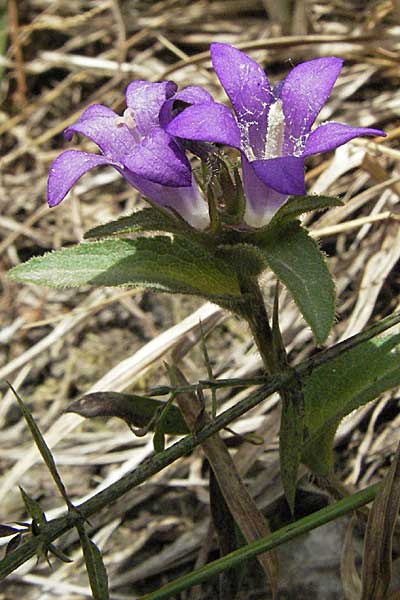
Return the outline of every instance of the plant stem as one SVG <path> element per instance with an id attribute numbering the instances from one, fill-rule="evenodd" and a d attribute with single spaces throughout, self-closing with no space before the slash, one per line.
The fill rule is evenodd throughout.
<path id="1" fill-rule="evenodd" d="M 268 397 L 293 381 L 295 371 L 288 369 L 268 379 L 264 385 L 241 401 L 219 415 L 211 424 L 206 426 L 200 431 L 196 432 L 196 437 L 190 434 L 163 452 L 152 457 L 145 461 L 133 471 L 80 505 L 79 510 L 83 517 L 87 518 L 103 509 L 132 489 L 145 481 L 179 458 L 188 453 L 210 436 L 224 428 Z M 0 561 L 0 580 L 4 578 L 35 555 L 43 542 L 52 542 L 74 526 L 79 518 L 76 513 L 69 513 L 47 523 L 41 530 L 41 535 L 31 537 L 19 547 Z M 400 323 L 400 313 L 395 313 L 352 337 L 305 360 L 296 366 L 297 377 L 309 375 L 314 369 L 341 355 L 362 343 L 369 340 Z M 187 391 L 189 385 L 183 391 Z"/>
<path id="2" fill-rule="evenodd" d="M 241 309 L 241 315 L 245 318 L 249 325 L 254 339 L 262 359 L 266 372 L 271 375 L 279 372 L 279 362 L 274 348 L 273 337 L 262 293 L 256 277 L 247 277 L 242 275 L 240 278 L 240 285 L 242 293 L 246 299 Z"/>
<path id="3" fill-rule="evenodd" d="M 279 439 L 280 462 L 281 478 L 286 498 L 292 513 L 294 514 L 297 475 L 302 456 L 302 451 L 305 435 L 305 422 L 304 399 L 301 380 L 295 376 L 295 370 L 293 379 L 279 390 L 282 401 L 282 408 Z M 241 290 L 244 297 L 242 313 L 249 324 L 255 341 L 263 361 L 267 373 L 274 375 L 285 370 L 288 366 L 287 355 L 281 339 L 278 323 L 275 323 L 275 335 L 270 326 L 263 296 L 256 277 L 247 277 L 241 274 L 240 281 Z M 274 311 L 277 313 L 277 303 Z"/>
<path id="4" fill-rule="evenodd" d="M 220 415 L 208 425 L 195 434 L 188 435 L 162 452 L 151 456 L 141 464 L 133 471 L 77 507 L 83 518 L 87 518 L 103 509 L 132 489 L 150 478 L 163 469 L 191 451 L 209 437 L 225 427 L 279 389 L 293 377 L 292 373 L 288 371 L 271 379 L 252 394 Z M 70 513 L 51 521 L 41 528 L 41 534 L 37 536 L 32 536 L 23 544 L 0 561 L 0 580 L 8 575 L 36 554 L 40 545 L 52 542 L 74 526 L 79 518 L 75 513 Z"/>

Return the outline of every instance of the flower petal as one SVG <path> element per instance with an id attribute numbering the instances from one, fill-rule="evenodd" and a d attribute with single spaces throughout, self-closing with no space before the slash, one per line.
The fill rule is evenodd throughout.
<path id="1" fill-rule="evenodd" d="M 136 126 L 138 131 L 141 135 L 145 135 L 154 127 L 159 125 L 159 113 L 164 102 L 175 94 L 177 87 L 175 83 L 171 81 L 165 81 L 157 83 L 153 83 L 146 81 L 137 80 L 130 83 L 126 90 L 126 103 L 129 108 L 133 110 Z"/>
<path id="2" fill-rule="evenodd" d="M 51 208 L 59 204 L 79 178 L 89 170 L 97 166 L 111 164 L 109 160 L 105 156 L 88 153 L 75 150 L 67 150 L 57 157 L 50 167 L 47 188 L 48 203 Z"/>
<path id="3" fill-rule="evenodd" d="M 244 147 L 251 146 L 256 157 L 261 155 L 265 140 L 268 112 L 270 105 L 274 100 L 267 77 L 261 66 L 245 54 L 232 46 L 220 43 L 212 43 L 210 49 L 213 65 L 218 77 L 228 96 L 234 109 L 242 131 L 242 142 Z"/>
<path id="4" fill-rule="evenodd" d="M 280 86 L 280 97 L 283 103 L 286 125 L 285 135 L 284 154 L 299 154 L 301 143 L 306 140 L 302 137 L 308 133 L 318 114 L 325 103 L 340 72 L 343 60 L 333 57 L 312 59 L 293 68 Z"/>
<path id="5" fill-rule="evenodd" d="M 261 227 L 267 224 L 271 219 L 274 214 L 284 203 L 287 199 L 287 194 L 280 193 L 265 184 L 257 175 L 251 164 L 242 153 L 242 171 L 243 185 L 246 197 L 246 207 L 244 217 L 244 221 L 252 227 Z"/>
<path id="6" fill-rule="evenodd" d="M 212 43 L 210 47 L 211 56 L 214 69 L 231 102 L 237 116 L 239 120 L 256 119 L 265 112 L 266 108 L 273 100 L 269 83 L 266 74 L 260 65 L 241 51 L 229 45 L 221 43 Z"/>
<path id="7" fill-rule="evenodd" d="M 197 141 L 214 142 L 240 148 L 240 132 L 237 124 L 230 110 L 226 106 L 213 102 L 194 105 L 190 106 L 177 115 L 167 127 L 167 132 L 174 136 Z"/>
<path id="8" fill-rule="evenodd" d="M 179 91 L 172 97 L 164 102 L 160 111 L 159 117 L 161 126 L 165 129 L 174 117 L 174 104 L 176 101 L 180 101 L 189 105 L 214 102 L 212 96 L 204 89 L 198 86 L 188 86 Z"/>
<path id="9" fill-rule="evenodd" d="M 164 131 L 159 127 L 153 129 L 140 143 L 136 144 L 124 158 L 123 163 L 125 167 L 134 173 L 151 181 L 167 186 L 179 187 L 191 185 L 191 168 L 188 160 L 183 152 L 175 141 Z"/>
<path id="10" fill-rule="evenodd" d="M 359 136 L 387 136 L 384 132 L 377 129 L 353 127 L 344 124 L 333 122 L 329 122 L 321 125 L 311 132 L 306 142 L 303 156 L 307 156 L 334 149 Z"/>
<path id="11" fill-rule="evenodd" d="M 106 106 L 99 104 L 94 104 L 86 108 L 78 119 L 77 122 L 91 118 L 100 117 L 112 117 L 114 118 L 118 116 L 114 111 Z M 69 133 L 69 126 L 65 131 L 65 137 L 70 140 L 74 132 Z"/>
<path id="12" fill-rule="evenodd" d="M 280 193 L 290 195 L 301 195 L 305 194 L 304 170 L 304 161 L 303 157 L 288 156 L 265 160 L 257 160 L 250 163 L 258 177 L 268 186 Z"/>
<path id="13" fill-rule="evenodd" d="M 187 86 L 176 93 L 172 99 L 177 100 L 191 104 L 200 104 L 210 102 L 214 102 L 213 97 L 204 89 L 198 86 Z"/>
<path id="14" fill-rule="evenodd" d="M 96 143 L 105 155 L 111 160 L 117 162 L 121 162 L 123 156 L 130 153 L 136 144 L 135 137 L 124 123 L 118 123 L 118 115 L 113 111 L 102 105 L 92 105 L 85 110 L 75 123 L 68 127 L 64 133 L 66 138 L 71 140 L 73 133 L 78 133 L 87 137 Z"/>
<path id="15" fill-rule="evenodd" d="M 193 178 L 190 186 L 186 187 L 167 187 L 150 181 L 125 169 L 122 174 L 132 186 L 136 188 L 144 197 L 165 208 L 172 209 L 182 216 L 184 219 L 197 229 L 203 229 L 208 226 L 210 221 L 209 214 L 208 205 L 202 196 Z"/>

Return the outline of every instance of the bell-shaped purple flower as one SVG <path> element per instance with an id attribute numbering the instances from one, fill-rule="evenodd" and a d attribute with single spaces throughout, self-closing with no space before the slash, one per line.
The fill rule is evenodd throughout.
<path id="1" fill-rule="evenodd" d="M 149 199 L 166 208 L 172 208 L 195 227 L 204 228 L 209 222 L 208 207 L 193 179 L 189 162 L 179 143 L 163 129 L 173 117 L 175 101 L 207 103 L 212 102 L 211 96 L 203 89 L 193 86 L 177 92 L 177 86 L 171 81 L 156 83 L 141 81 L 135 81 L 128 85 L 126 92 L 126 108 L 122 117 L 104 105 L 93 105 L 87 108 L 74 124 L 68 127 L 64 132 L 67 139 L 71 139 L 74 133 L 83 134 L 99 146 L 102 154 L 95 154 L 74 150 L 66 150 L 51 164 L 48 181 L 48 204 L 52 207 L 60 203 L 77 180 L 89 170 L 100 165 L 110 165 L 117 169 L 132 186 Z"/>
<path id="2" fill-rule="evenodd" d="M 305 194 L 304 171 L 304 160 L 307 156 L 333 149 L 356 137 L 366 135 L 385 135 L 381 130 L 367 128 L 356 128 L 334 122 L 327 122 L 312 130 L 313 123 L 326 101 L 342 67 L 342 61 L 336 57 L 319 58 L 305 62 L 293 68 L 286 78 L 272 90 L 262 67 L 239 50 L 226 44 L 214 43 L 211 47 L 211 55 L 214 68 L 232 104 L 234 116 L 226 106 L 215 102 L 192 105 L 182 112 L 165 128 L 171 135 L 192 140 L 222 143 L 241 150 L 243 183 L 247 199 L 245 220 L 250 226 L 259 227 L 267 223 L 275 212 L 287 199 L 289 195 L 301 195 Z"/>

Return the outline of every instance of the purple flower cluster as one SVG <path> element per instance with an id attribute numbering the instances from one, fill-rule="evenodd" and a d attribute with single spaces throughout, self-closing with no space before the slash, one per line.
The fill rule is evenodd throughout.
<path id="1" fill-rule="evenodd" d="M 62 153 L 51 166 L 48 185 L 49 206 L 57 205 L 81 175 L 95 166 L 107 164 L 116 168 L 130 184 L 155 203 L 174 210 L 195 227 L 206 228 L 209 222 L 207 205 L 193 179 L 190 166 L 182 145 L 183 140 L 223 144 L 238 149 L 241 155 L 243 185 L 246 197 L 245 223 L 253 227 L 264 226 L 290 195 L 305 194 L 304 175 L 304 161 L 307 156 L 333 149 L 358 136 L 383 136 L 383 131 L 370 128 L 357 128 L 334 122 L 326 122 L 312 130 L 314 121 L 325 103 L 342 67 L 342 60 L 333 57 L 310 60 L 293 68 L 285 79 L 272 88 L 262 68 L 245 54 L 227 44 L 215 43 L 211 45 L 211 58 L 216 73 L 232 104 L 234 115 L 225 105 L 215 102 L 205 90 L 192 86 L 179 91 L 173 82 L 150 83 L 136 80 L 127 87 L 126 98 L 127 107 L 122 117 L 102 105 L 91 105 L 65 133 L 68 140 L 76 131 L 96 142 L 103 154 L 98 155 L 72 150 Z M 185 108 L 175 116 L 174 104 L 179 99 Z"/>
<path id="2" fill-rule="evenodd" d="M 177 86 L 172 82 L 151 83 L 144 81 L 134 81 L 128 85 L 126 92 L 126 108 L 122 117 L 103 105 L 93 105 L 87 108 L 75 123 L 65 130 L 65 137 L 70 140 L 74 133 L 83 134 L 98 145 L 102 153 L 95 154 L 74 150 L 66 150 L 51 164 L 48 181 L 48 202 L 51 207 L 58 205 L 78 179 L 89 170 L 100 165 L 111 165 L 121 173 L 125 179 L 145 197 L 163 207 L 172 208 L 195 227 L 204 228 L 209 224 L 208 208 L 193 178 L 189 162 L 180 144 L 165 129 L 173 117 L 173 104 L 177 99 L 188 104 L 211 102 L 212 98 L 206 91 L 199 87 L 191 86 L 177 92 Z"/>

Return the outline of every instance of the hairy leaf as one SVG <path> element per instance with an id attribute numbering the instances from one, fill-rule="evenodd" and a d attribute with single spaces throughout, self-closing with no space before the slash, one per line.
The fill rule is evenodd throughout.
<path id="1" fill-rule="evenodd" d="M 225 259 L 229 263 L 234 265 L 237 272 L 246 276 L 259 275 L 262 271 L 266 269 L 267 265 L 264 254 L 254 245 L 241 243 L 239 244 L 220 245 L 218 248 L 218 255 Z"/>
<path id="2" fill-rule="evenodd" d="M 171 233 L 176 234 L 195 235 L 197 232 L 192 228 L 182 219 L 168 211 L 153 207 L 149 207 L 133 212 L 131 215 L 122 217 L 118 219 L 91 229 L 84 234 L 85 239 L 109 237 L 112 236 L 125 235 L 131 233 L 138 233 L 146 231 L 154 231 Z"/>
<path id="3" fill-rule="evenodd" d="M 315 241 L 309 237 L 306 231 L 297 221 L 283 227 L 275 228 L 259 239 L 257 245 L 263 252 L 268 265 L 282 283 L 287 287 L 306 321 L 310 325 L 317 343 L 322 344 L 329 334 L 334 321 L 335 309 L 335 292 L 333 282 L 324 258 Z"/>
<path id="4" fill-rule="evenodd" d="M 240 300 L 240 290 L 236 275 L 231 265 L 227 262 L 214 256 L 201 246 L 184 239 L 173 239 L 158 236 L 151 238 L 140 238 L 133 240 L 116 239 L 82 244 L 34 258 L 10 270 L 10 277 L 20 282 L 37 284 L 52 287 L 75 287 L 87 284 L 99 286 L 139 286 L 163 292 L 194 294 L 216 301 L 236 302 Z"/>
<path id="5" fill-rule="evenodd" d="M 291 197 L 275 214 L 266 228 L 271 229 L 278 225 L 282 225 L 295 220 L 302 214 L 316 210 L 320 210 L 337 206 L 342 206 L 344 203 L 339 198 L 333 197 L 312 195 L 308 196 L 299 196 Z"/>

